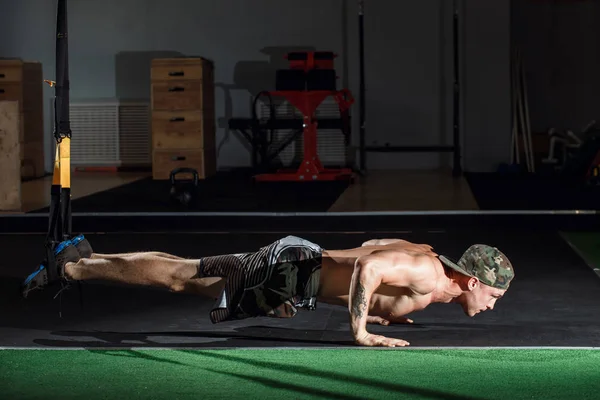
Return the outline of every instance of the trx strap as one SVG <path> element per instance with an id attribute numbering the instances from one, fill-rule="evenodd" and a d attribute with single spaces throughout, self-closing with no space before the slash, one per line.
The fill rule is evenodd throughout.
<path id="1" fill-rule="evenodd" d="M 66 0 L 58 0 L 56 38 L 56 81 L 45 80 L 50 86 L 55 88 L 54 109 L 54 130 L 53 134 L 56 142 L 56 148 L 51 191 L 51 201 L 49 209 L 49 223 L 46 241 L 46 249 L 49 279 L 54 279 L 57 275 L 57 271 L 54 254 L 54 250 L 59 243 L 71 238 L 71 201 L 70 150 L 71 133 L 69 115 L 69 85 L 68 52 L 67 9 Z"/>

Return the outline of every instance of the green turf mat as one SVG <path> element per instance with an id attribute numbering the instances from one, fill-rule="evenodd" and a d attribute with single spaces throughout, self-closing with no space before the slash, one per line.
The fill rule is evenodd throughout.
<path id="1" fill-rule="evenodd" d="M 365 399 L 405 398 L 456 399 L 598 399 L 600 395 L 600 351 L 591 350 L 501 349 L 481 350 L 443 349 L 386 350 L 364 349 L 311 350 L 274 348 L 258 350 L 131 350 L 0 350 L 0 381 L 2 398 L 84 398 L 88 400 L 106 398 L 182 399 L 186 398 L 205 399 L 217 398 L 230 399 L 254 398 L 265 399 L 305 399 L 324 398 Z"/>
<path id="2" fill-rule="evenodd" d="M 600 232 L 563 232 L 562 235 L 567 241 L 579 254 L 586 262 L 588 264 L 594 268 L 600 268 Z"/>

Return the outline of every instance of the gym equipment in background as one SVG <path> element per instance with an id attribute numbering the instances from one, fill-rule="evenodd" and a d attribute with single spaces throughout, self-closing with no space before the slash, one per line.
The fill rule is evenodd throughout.
<path id="1" fill-rule="evenodd" d="M 516 49 L 513 53 L 511 76 L 512 102 L 512 115 L 513 119 L 512 124 L 511 153 L 511 171 L 518 171 L 521 167 L 521 156 L 525 157 L 525 171 L 531 173 L 535 173 L 535 167 L 529 112 L 527 86 L 520 50 Z M 522 142 L 522 150 L 519 142 Z"/>
<path id="2" fill-rule="evenodd" d="M 91 251 L 86 239 L 81 235 L 73 235 L 72 230 L 71 191 L 71 140 L 72 134 L 70 126 L 69 106 L 70 102 L 69 95 L 70 86 L 69 82 L 67 0 L 57 0 L 56 35 L 55 43 L 56 49 L 55 61 L 56 65 L 56 80 L 44 80 L 50 87 L 54 87 L 55 92 L 54 101 L 54 130 L 53 135 L 56 142 L 56 148 L 49 211 L 49 223 L 45 241 L 45 257 L 40 266 L 40 270 L 46 268 L 48 281 L 60 281 L 62 288 L 55 297 L 60 296 L 64 288 L 70 286 L 60 280 L 56 257 L 62 250 L 67 243 L 74 244 L 74 239 L 80 243 L 84 241 Z M 83 301 L 80 281 L 78 282 L 81 305 Z M 62 307 L 58 312 L 62 318 Z"/>
<path id="3" fill-rule="evenodd" d="M 582 129 L 580 133 L 576 133 L 571 130 L 562 131 L 552 127 L 548 132 L 549 140 L 549 147 L 548 156 L 541 160 L 542 164 L 550 167 L 555 171 L 560 171 L 564 166 L 567 160 L 575 154 L 585 140 L 588 135 L 599 128 L 595 120 L 589 123 Z"/>
<path id="4" fill-rule="evenodd" d="M 313 52 L 289 52 L 286 57 L 289 62 L 289 68 L 276 71 L 276 91 L 335 91 L 337 87 L 336 83 L 338 78 L 334 66 L 334 60 L 337 56 L 333 52 L 327 51 L 317 51 Z"/>
<path id="5" fill-rule="evenodd" d="M 229 119 L 229 128 L 239 130 L 253 147 L 253 166 L 257 168 L 260 154 L 260 169 L 268 169 L 270 163 L 281 151 L 295 140 L 299 135 L 303 135 L 303 158 L 297 169 L 280 169 L 274 172 L 259 173 L 253 177 L 255 181 L 314 181 L 353 180 L 353 171 L 349 168 L 326 168 L 319 159 L 318 150 L 318 128 L 329 129 L 341 129 L 347 145 L 350 139 L 349 108 L 355 101 L 349 89 L 336 89 L 337 77 L 333 68 L 336 55 L 332 52 L 325 51 L 299 52 L 288 53 L 289 68 L 277 71 L 275 91 L 262 91 L 255 96 L 253 104 L 253 115 L 251 119 L 235 118 Z M 302 118 L 276 119 L 272 100 L 276 97 L 285 99 L 302 114 Z M 338 107 L 340 118 L 317 118 L 316 110 L 327 97 L 333 97 Z M 269 136 L 269 132 L 277 129 L 292 129 L 296 130 L 273 151 L 268 151 L 272 140 Z M 270 118 L 266 121 L 259 120 L 256 114 L 256 105 L 259 99 L 264 96 L 270 99 Z"/>
<path id="6" fill-rule="evenodd" d="M 365 129 L 366 121 L 366 106 L 364 52 L 364 0 L 359 0 L 358 8 L 359 64 L 359 94 L 360 116 L 359 126 L 360 150 L 360 171 L 366 171 L 366 153 L 452 153 L 452 173 L 455 178 L 463 175 L 462 160 L 461 138 L 460 134 L 461 130 L 461 67 L 460 57 L 461 29 L 461 3 L 457 0 L 451 1 L 452 7 L 452 61 L 453 65 L 452 76 L 453 81 L 452 89 L 453 93 L 452 110 L 452 125 L 453 132 L 451 144 L 431 145 L 391 145 L 387 142 L 383 145 L 372 144 L 366 145 L 366 134 Z"/>
<path id="7" fill-rule="evenodd" d="M 197 169 L 181 167 L 175 169 L 170 172 L 170 181 L 171 185 L 170 192 L 170 197 L 173 202 L 179 205 L 183 205 L 185 208 L 196 202 L 199 179 L 199 175 Z M 189 174 L 193 177 L 190 179 L 178 179 L 177 176 L 182 174 Z"/>
<path id="8" fill-rule="evenodd" d="M 560 171 L 560 175 L 563 179 L 576 184 L 589 184 L 594 181 L 594 168 L 600 165 L 600 129 L 588 131 L 580 146 L 576 150 L 571 157 L 567 158 L 564 165 Z"/>
<path id="9" fill-rule="evenodd" d="M 70 145 L 72 133 L 70 126 L 69 105 L 70 101 L 69 96 L 68 36 L 67 23 L 67 0 L 58 0 L 57 9 L 56 42 L 56 81 L 44 80 L 55 89 L 54 106 L 55 120 L 53 133 L 56 144 L 56 150 L 51 191 L 51 201 L 49 209 L 49 225 L 46 240 L 46 264 L 49 280 L 55 280 L 58 274 L 55 259 L 55 249 L 62 241 L 70 239 L 72 222 L 71 211 L 71 186 Z"/>

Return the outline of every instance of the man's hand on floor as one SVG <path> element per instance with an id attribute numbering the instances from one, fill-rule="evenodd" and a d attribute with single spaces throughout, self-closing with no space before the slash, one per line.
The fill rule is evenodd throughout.
<path id="1" fill-rule="evenodd" d="M 356 344 L 363 346 L 376 347 L 403 347 L 408 346 L 411 344 L 405 340 L 399 339 L 391 338 L 380 335 L 376 335 L 368 333 L 363 334 L 355 340 Z"/>
<path id="2" fill-rule="evenodd" d="M 378 316 L 368 316 L 367 319 L 367 324 L 377 324 L 387 326 L 391 324 L 412 324 L 413 320 L 410 319 L 405 317 L 396 317 L 393 319 L 388 319 Z"/>

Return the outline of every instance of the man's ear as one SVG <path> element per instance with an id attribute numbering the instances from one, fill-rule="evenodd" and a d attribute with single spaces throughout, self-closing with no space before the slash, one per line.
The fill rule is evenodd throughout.
<path id="1" fill-rule="evenodd" d="M 470 277 L 467 283 L 467 286 L 470 291 L 474 290 L 478 285 L 479 284 L 479 280 L 477 278 L 471 277 Z"/>

